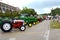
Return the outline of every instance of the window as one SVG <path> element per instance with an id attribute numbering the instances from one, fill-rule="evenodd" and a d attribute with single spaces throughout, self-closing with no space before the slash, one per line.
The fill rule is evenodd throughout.
<path id="1" fill-rule="evenodd" d="M 5 13 L 5 8 L 2 8 L 2 13 Z"/>

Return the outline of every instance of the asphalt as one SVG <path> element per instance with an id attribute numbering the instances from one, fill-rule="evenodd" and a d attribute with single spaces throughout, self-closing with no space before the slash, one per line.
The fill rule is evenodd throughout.
<path id="1" fill-rule="evenodd" d="M 60 29 L 50 29 L 50 33 L 49 40 L 60 40 Z"/>
<path id="2" fill-rule="evenodd" d="M 17 30 L 19 29 L 13 29 L 12 32 L 5 33 L 0 30 L 0 40 L 49 40 L 50 28 L 50 20 L 45 20 L 43 21 L 38 24 L 34 25 L 31 27 L 27 27 L 25 31 L 22 31 L 24 32 Z"/>

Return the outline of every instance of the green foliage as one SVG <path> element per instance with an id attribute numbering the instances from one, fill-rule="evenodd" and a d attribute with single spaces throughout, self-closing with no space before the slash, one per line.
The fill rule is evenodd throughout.
<path id="1" fill-rule="evenodd" d="M 55 22 L 51 21 L 50 24 L 50 28 L 53 29 L 60 29 L 60 22 L 54 21 Z"/>
<path id="2" fill-rule="evenodd" d="M 21 14 L 25 14 L 32 15 L 36 15 L 37 14 L 34 9 L 29 8 L 25 7 L 24 6 L 23 10 L 20 10 L 20 13 L 16 11 L 13 11 L 13 12 L 9 10 L 5 10 L 7 11 L 4 13 L 0 12 L 0 16 L 3 17 L 15 17 L 20 15 Z"/>
<path id="3" fill-rule="evenodd" d="M 44 14 L 40 14 L 43 16 L 51 15 L 51 13 L 46 13 Z"/>
<path id="4" fill-rule="evenodd" d="M 12 13 L 12 17 L 15 17 L 19 15 L 17 11 L 13 11 Z"/>
<path id="5" fill-rule="evenodd" d="M 5 14 L 1 12 L 0 13 L 0 17 L 5 17 Z"/>
<path id="6" fill-rule="evenodd" d="M 15 17 L 19 15 L 17 11 L 14 11 L 12 12 L 8 10 L 7 9 L 5 13 L 0 12 L 0 17 L 11 17 L 9 18 Z"/>
<path id="7" fill-rule="evenodd" d="M 11 12 L 8 10 L 6 10 L 5 15 L 7 17 L 11 17 Z"/>
<path id="8" fill-rule="evenodd" d="M 25 7 L 24 9 L 23 7 L 23 11 L 22 9 L 20 13 L 23 14 L 33 15 L 37 14 L 34 9 L 29 8 Z"/>
<path id="9" fill-rule="evenodd" d="M 54 17 L 56 14 L 60 14 L 60 8 L 55 8 L 57 9 L 53 9 L 52 8 L 51 13 Z"/>

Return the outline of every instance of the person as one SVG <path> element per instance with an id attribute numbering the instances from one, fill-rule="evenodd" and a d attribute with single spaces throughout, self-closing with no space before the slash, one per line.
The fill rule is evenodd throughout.
<path id="1" fill-rule="evenodd" d="M 53 23 L 55 20 L 55 16 L 53 16 L 52 20 L 53 18 Z"/>
<path id="2" fill-rule="evenodd" d="M 58 22 L 60 22 L 60 13 L 58 17 Z"/>

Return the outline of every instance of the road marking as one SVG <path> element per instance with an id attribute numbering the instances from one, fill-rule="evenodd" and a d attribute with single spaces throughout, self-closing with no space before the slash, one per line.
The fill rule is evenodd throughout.
<path id="1" fill-rule="evenodd" d="M 9 38 L 9 40 L 16 40 L 16 38 Z"/>
<path id="2" fill-rule="evenodd" d="M 49 40 L 49 36 L 50 30 L 49 30 L 45 32 L 44 37 L 47 39 L 45 40 Z"/>

